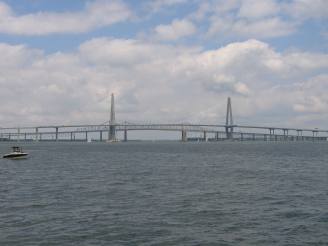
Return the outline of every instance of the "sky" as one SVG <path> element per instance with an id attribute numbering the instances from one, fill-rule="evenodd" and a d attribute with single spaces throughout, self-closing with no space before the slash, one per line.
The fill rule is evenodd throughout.
<path id="1" fill-rule="evenodd" d="M 328 129 L 328 0 L 206 0 L 87 0 L 0 0 L 0 126 L 32 126 L 50 124 L 99 124 L 108 121 L 110 94 L 115 93 L 116 118 L 118 122 L 189 123 L 224 124 L 227 97 L 231 97 L 234 124 L 245 124 L 288 127 L 306 127 Z"/>

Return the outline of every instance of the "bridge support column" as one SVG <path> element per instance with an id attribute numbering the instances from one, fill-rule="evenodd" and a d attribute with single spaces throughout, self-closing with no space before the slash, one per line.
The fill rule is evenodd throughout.
<path id="1" fill-rule="evenodd" d="M 86 130 L 85 135 L 85 141 L 88 141 L 88 132 Z"/>
<path id="2" fill-rule="evenodd" d="M 103 140 L 103 132 L 101 131 L 98 133 L 100 134 L 99 139 L 101 143 Z"/>
<path id="3" fill-rule="evenodd" d="M 187 131 L 186 130 L 182 130 L 181 133 L 181 140 L 182 142 L 186 142 L 187 140 Z"/>
<path id="4" fill-rule="evenodd" d="M 297 130 L 297 140 L 303 140 L 302 134 L 303 136 L 302 131 L 303 130 Z"/>
<path id="5" fill-rule="evenodd" d="M 127 129 L 124 129 L 124 142 L 127 142 L 128 141 L 127 134 Z"/>
<path id="6" fill-rule="evenodd" d="M 219 139 L 219 132 L 216 132 L 215 135 L 215 140 L 218 141 Z"/>
<path id="7" fill-rule="evenodd" d="M 114 98 L 114 94 L 112 94 L 111 97 L 111 106 L 110 117 L 109 126 L 108 139 L 109 143 L 111 141 L 115 141 L 116 139 L 116 132 L 115 115 L 115 111 Z"/>
<path id="8" fill-rule="evenodd" d="M 55 141 L 58 141 L 58 127 L 54 128 L 56 129 L 55 134 Z"/>
<path id="9" fill-rule="evenodd" d="M 225 128 L 226 134 L 226 138 L 229 139 L 233 139 L 233 120 L 232 111 L 231 100 L 229 96 L 227 102 L 226 120 Z"/>
<path id="10" fill-rule="evenodd" d="M 16 139 L 19 143 L 20 139 L 20 128 L 17 128 L 17 135 Z"/>
<path id="11" fill-rule="evenodd" d="M 70 141 L 73 141 L 73 132 L 70 132 Z"/>
<path id="12" fill-rule="evenodd" d="M 113 125 L 112 125 L 108 128 L 110 129 L 109 132 L 108 140 L 111 141 L 115 141 L 116 139 L 116 127 Z"/>
<path id="13" fill-rule="evenodd" d="M 39 139 L 39 131 L 38 127 L 36 128 L 35 129 L 35 141 L 38 141 Z"/>
<path id="14" fill-rule="evenodd" d="M 203 133 L 203 141 L 205 141 L 206 143 L 207 139 L 207 132 L 205 130 Z"/>
<path id="15" fill-rule="evenodd" d="M 284 141 L 288 140 L 288 129 L 283 129 L 284 140 L 286 140 Z"/>
<path id="16" fill-rule="evenodd" d="M 233 139 L 233 127 L 227 126 L 226 129 L 226 138 L 229 139 Z"/>
<path id="17" fill-rule="evenodd" d="M 270 133 L 270 141 L 274 140 L 273 139 L 274 134 L 275 136 L 275 129 L 271 129 L 273 128 L 269 129 Z"/>

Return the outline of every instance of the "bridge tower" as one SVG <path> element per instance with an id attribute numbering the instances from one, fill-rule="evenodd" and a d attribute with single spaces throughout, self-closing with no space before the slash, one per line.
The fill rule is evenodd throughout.
<path id="1" fill-rule="evenodd" d="M 116 141 L 116 133 L 115 112 L 114 95 L 112 92 L 111 97 L 111 106 L 110 111 L 109 128 L 108 137 L 108 141 Z"/>
<path id="2" fill-rule="evenodd" d="M 230 97 L 228 97 L 227 104 L 226 121 L 225 127 L 226 135 L 227 139 L 232 139 L 233 137 L 233 121 L 232 112 L 231 101 Z"/>

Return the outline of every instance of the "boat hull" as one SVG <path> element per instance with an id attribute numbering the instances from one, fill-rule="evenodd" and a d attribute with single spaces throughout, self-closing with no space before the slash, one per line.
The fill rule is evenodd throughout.
<path id="1" fill-rule="evenodd" d="M 3 156 L 3 158 L 10 159 L 26 159 L 28 155 L 27 153 L 9 153 L 11 154 L 7 154 Z"/>

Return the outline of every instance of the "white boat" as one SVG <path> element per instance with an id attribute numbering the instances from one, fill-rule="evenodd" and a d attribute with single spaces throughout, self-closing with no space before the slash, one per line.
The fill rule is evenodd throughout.
<path id="1" fill-rule="evenodd" d="M 116 143 L 121 141 L 117 139 L 110 139 L 112 140 L 108 140 L 105 142 L 110 143 Z"/>
<path id="2" fill-rule="evenodd" d="M 12 159 L 23 159 L 27 158 L 28 154 L 28 153 L 22 151 L 22 148 L 17 146 L 13 146 L 12 148 L 13 150 L 12 152 L 4 155 L 3 158 Z"/>

